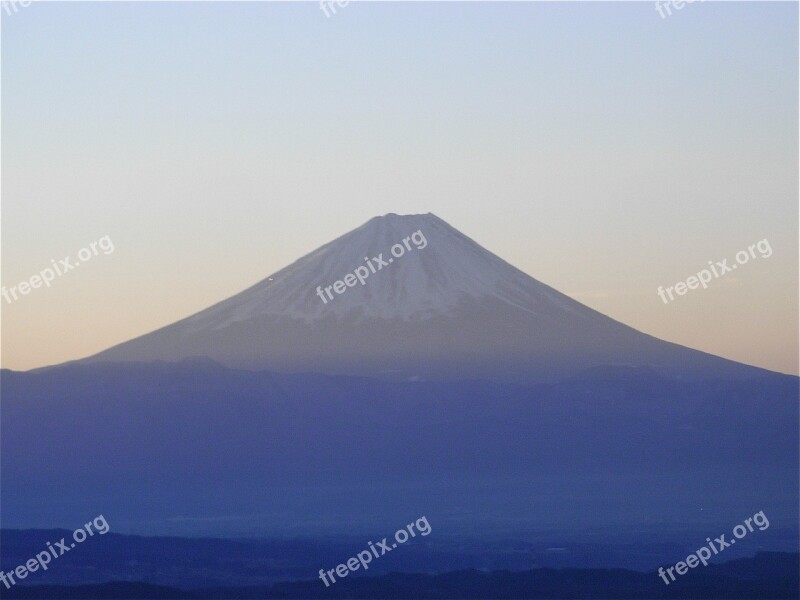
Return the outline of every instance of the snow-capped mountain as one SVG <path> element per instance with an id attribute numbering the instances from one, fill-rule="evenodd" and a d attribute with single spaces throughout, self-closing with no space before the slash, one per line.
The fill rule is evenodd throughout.
<path id="1" fill-rule="evenodd" d="M 458 531 L 542 531 L 555 527 L 584 532 L 596 526 L 599 501 L 610 530 L 645 531 L 656 523 L 688 522 L 718 532 L 757 505 L 783 530 L 797 530 L 797 429 L 785 425 L 798 422 L 797 378 L 774 374 L 657 340 L 591 310 L 515 269 L 433 215 L 378 217 L 235 296 L 183 320 L 78 362 L 24 373 L 2 371 L 2 518 L 7 527 L 75 523 L 101 508 L 117 526 L 171 535 L 177 531 L 200 535 L 299 535 L 386 531 L 412 514 L 428 514 L 446 536 Z"/>
<path id="2" fill-rule="evenodd" d="M 275 371 L 360 375 L 402 379 L 482 378 L 515 381 L 541 381 L 562 379 L 598 367 L 647 367 L 662 375 L 681 378 L 751 376 L 758 370 L 650 337 L 590 309 L 514 268 L 433 214 L 399 216 L 394 214 L 378 217 L 323 246 L 240 293 L 183 320 L 83 360 L 87 362 L 172 361 L 201 356 L 231 367 L 267 369 Z"/>

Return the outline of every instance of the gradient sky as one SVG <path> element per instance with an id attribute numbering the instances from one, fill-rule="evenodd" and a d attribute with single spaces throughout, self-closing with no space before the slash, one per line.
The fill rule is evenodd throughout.
<path id="1" fill-rule="evenodd" d="M 116 248 L 41 288 L 2 308 L 2 367 L 26 369 L 81 357 L 173 322 L 241 290 L 377 214 L 433 212 L 518 268 L 608 315 L 659 338 L 790 374 L 798 371 L 798 4 L 694 2 L 662 20 L 652 3 L 352 3 L 327 19 L 316 3 L 36 3 L 2 19 L 2 284 L 15 285 L 107 234 Z M 656 294 L 658 285 L 670 286 L 766 237 L 774 252 L 665 306 Z"/>

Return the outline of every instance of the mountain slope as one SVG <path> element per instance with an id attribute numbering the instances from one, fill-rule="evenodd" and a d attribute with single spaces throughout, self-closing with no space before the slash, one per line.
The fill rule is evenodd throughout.
<path id="1" fill-rule="evenodd" d="M 476 378 L 527 382 L 559 380 L 596 367 L 648 367 L 666 376 L 686 379 L 755 376 L 760 370 L 665 342 L 634 330 L 579 303 L 514 268 L 432 214 L 401 216 L 391 214 L 376 218 L 307 255 L 241 293 L 181 321 L 89 357 L 85 362 L 172 361 L 200 355 L 234 368 L 263 368 L 285 372 L 316 372 L 402 379 L 447 379 Z M 338 289 L 330 286 L 343 279 Z"/>

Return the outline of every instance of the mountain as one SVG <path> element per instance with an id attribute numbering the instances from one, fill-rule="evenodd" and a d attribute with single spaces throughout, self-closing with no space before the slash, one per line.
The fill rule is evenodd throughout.
<path id="1" fill-rule="evenodd" d="M 318 249 L 240 293 L 183 320 L 88 357 L 83 362 L 175 361 L 200 356 L 233 368 L 266 369 L 281 372 L 309 372 L 377 377 L 387 379 L 414 380 L 478 378 L 514 382 L 556 381 L 596 368 L 645 368 L 666 377 L 683 379 L 750 378 L 764 371 L 656 339 L 602 315 L 514 268 L 433 214 L 399 216 L 394 214 L 378 217 Z"/>
<path id="2" fill-rule="evenodd" d="M 769 535 L 798 530 L 798 378 L 759 370 L 661 341 L 609 319 L 516 270 L 432 215 L 402 217 L 390 215 L 372 220 L 236 296 L 184 320 L 81 361 L 28 372 L 1 371 L 0 517 L 5 527 L 74 527 L 101 513 L 118 533 L 243 536 L 356 534 L 369 541 L 425 514 L 435 531 L 430 540 L 473 534 L 480 537 L 548 531 L 552 540 L 571 532 L 606 541 L 647 540 L 668 531 L 694 549 L 709 534 L 727 531 L 749 515 L 764 510 L 772 527 L 751 537 L 750 549 L 772 549 Z M 360 267 L 364 285 L 351 279 L 323 299 L 316 294 Z M 379 270 L 372 257 L 386 261 Z"/>

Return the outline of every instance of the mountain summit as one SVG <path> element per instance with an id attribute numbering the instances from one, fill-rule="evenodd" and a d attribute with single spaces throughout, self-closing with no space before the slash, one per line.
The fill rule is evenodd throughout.
<path id="1" fill-rule="evenodd" d="M 279 371 L 358 375 L 392 379 L 455 379 L 474 378 L 527 382 L 560 380 L 593 369 L 644 367 L 663 376 L 686 379 L 752 376 L 760 370 L 653 338 L 594 311 L 516 269 L 431 213 L 422 215 L 388 215 L 373 218 L 360 227 L 328 243 L 240 293 L 190 317 L 87 358 L 81 362 L 175 361 L 201 356 L 231 367 Z"/>

